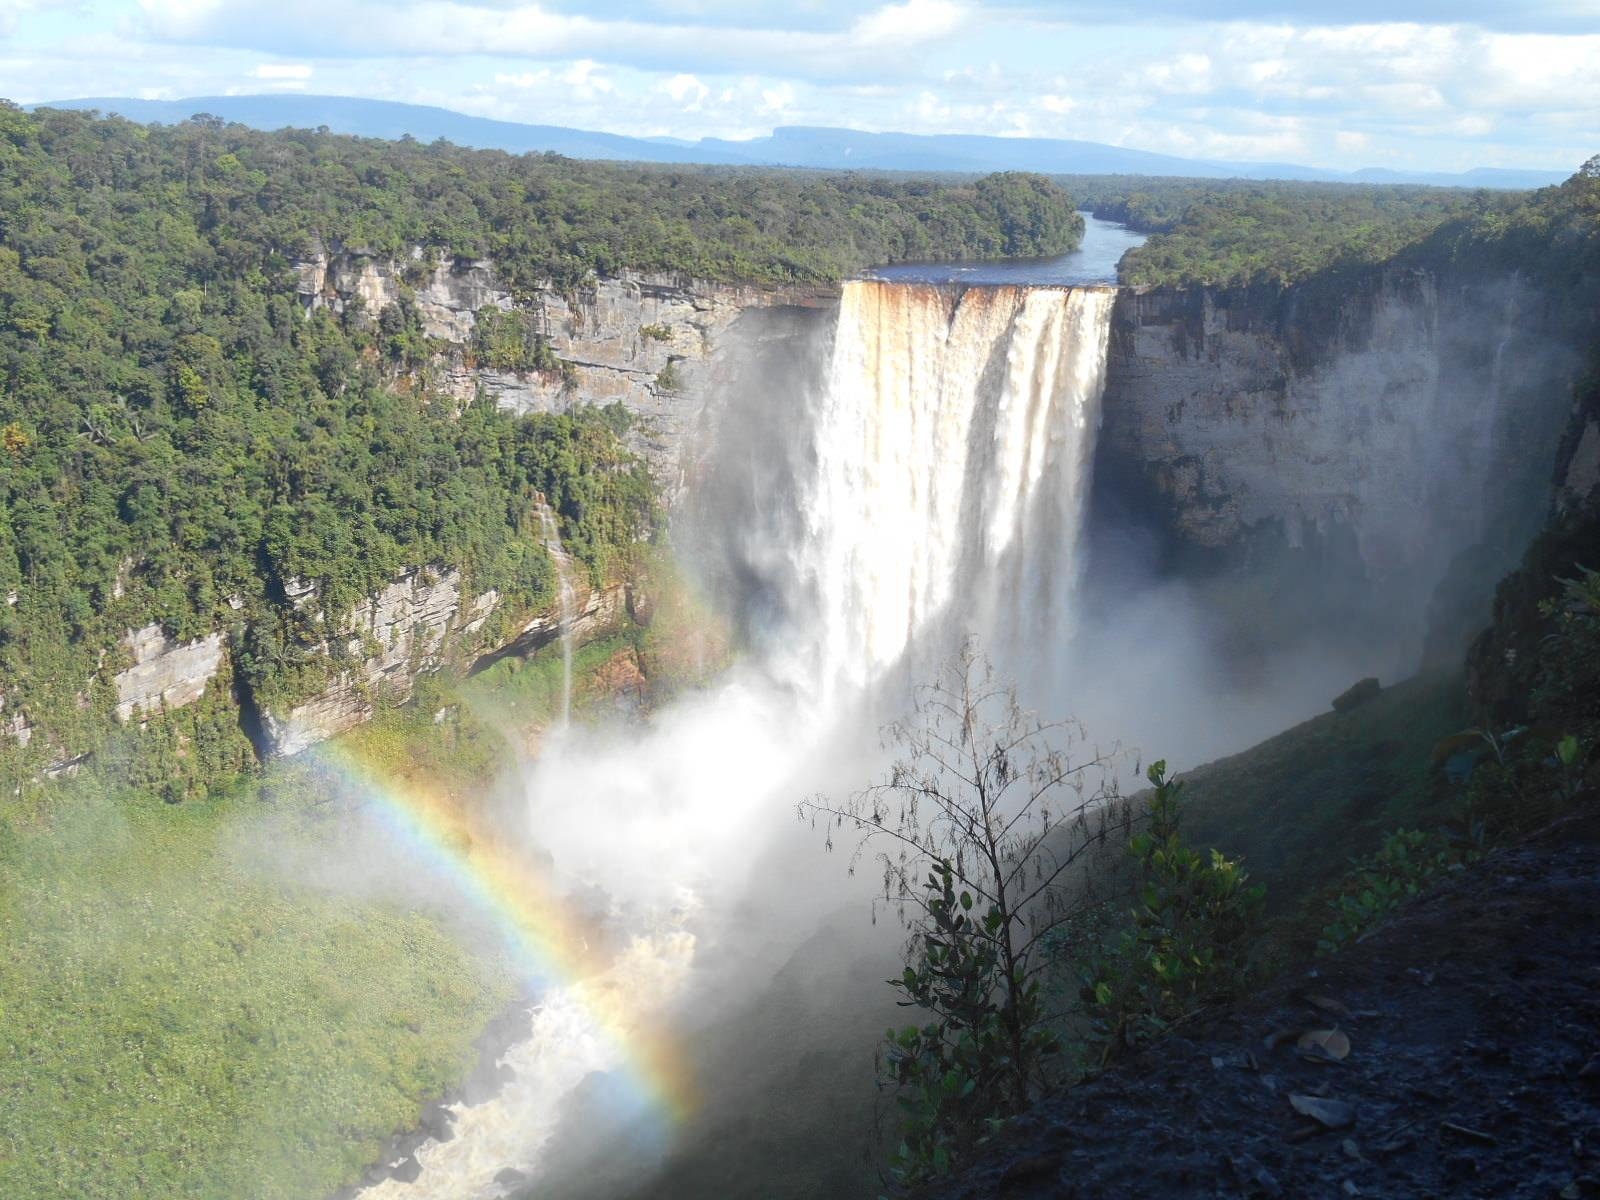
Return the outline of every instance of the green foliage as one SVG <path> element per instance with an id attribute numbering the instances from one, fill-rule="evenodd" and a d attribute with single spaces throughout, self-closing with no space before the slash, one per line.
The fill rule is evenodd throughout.
<path id="1" fill-rule="evenodd" d="M 951 183 L 886 175 L 632 165 L 462 149 L 446 143 L 386 142 L 302 130 L 268 133 L 198 120 L 152 129 L 75 112 L 43 110 L 30 115 L 10 108 L 7 120 L 16 125 L 10 161 L 29 172 L 40 154 L 54 155 L 75 175 L 120 192 L 147 192 L 169 197 L 176 236 L 215 247 L 214 264 L 235 272 L 278 271 L 315 237 L 325 246 L 400 258 L 417 246 L 431 247 L 439 258 L 493 259 L 499 273 L 523 293 L 546 283 L 572 292 L 621 269 L 676 272 L 730 282 L 785 283 L 834 280 L 868 265 L 918 259 L 1061 253 L 1075 246 L 1083 230 L 1071 196 L 1043 176 L 1013 173 Z M 182 226 L 199 216 L 203 238 Z"/>
<path id="2" fill-rule="evenodd" d="M 1498 266 L 1554 280 L 1577 281 L 1593 270 L 1600 255 L 1600 182 L 1590 161 L 1562 186 L 1529 192 L 1274 181 L 1145 178 L 1136 176 L 1062 177 L 1062 181 L 1097 217 L 1121 221 L 1152 236 L 1122 260 L 1122 280 L 1135 285 L 1275 286 L 1296 283 L 1323 273 L 1348 275 L 1398 258 L 1411 266 L 1470 261 L 1481 268 Z"/>
<path id="3" fill-rule="evenodd" d="M 683 381 L 675 363 L 669 361 L 658 374 L 656 378 L 656 386 L 661 390 L 671 392 L 681 390 L 683 386 Z"/>
<path id="4" fill-rule="evenodd" d="M 902 977 L 889 982 L 906 997 L 901 1003 L 934 1014 L 927 1024 L 888 1031 L 883 1059 L 901 1117 L 900 1141 L 890 1161 L 896 1182 L 908 1186 L 944 1173 L 1005 1120 L 1023 1110 L 1030 1096 L 1028 1084 L 1061 1049 L 1060 1037 L 1048 1026 L 1039 980 L 1027 978 L 1021 966 L 1007 967 L 1002 930 L 1014 916 L 995 903 L 976 911 L 973 893 L 962 887 L 950 860 L 941 860 L 927 876 L 922 907 L 929 919 L 913 936 L 913 949 Z"/>
<path id="5" fill-rule="evenodd" d="M 1574 756 L 1581 746 L 1591 747 L 1600 742 L 1600 571 L 1579 565 L 1573 577 L 1560 579 L 1558 593 L 1540 605 L 1547 630 L 1540 644 L 1540 671 L 1530 698 L 1533 719 L 1557 728 L 1572 739 Z M 1567 765 L 1578 766 L 1576 757 Z"/>
<path id="6" fill-rule="evenodd" d="M 537 332 L 534 314 L 520 310 L 508 312 L 492 306 L 486 306 L 477 312 L 474 325 L 472 347 L 479 364 L 498 371 L 560 373 L 563 365 L 551 348 L 547 338 Z"/>
<path id="7" fill-rule="evenodd" d="M 1356 939 L 1417 896 L 1461 860 L 1442 839 L 1418 830 L 1397 830 L 1387 835 L 1377 851 L 1357 863 L 1340 890 L 1328 903 L 1328 920 L 1317 943 L 1318 954 L 1332 954 Z"/>
<path id="8" fill-rule="evenodd" d="M 1343 878 L 1352 857 L 1368 852 L 1392 828 L 1437 826 L 1456 812 L 1457 800 L 1430 760 L 1438 741 L 1460 729 L 1467 716 L 1461 672 L 1424 675 L 1385 688 L 1377 697 L 1347 714 L 1325 713 L 1240 753 L 1185 773 L 1185 833 L 1198 845 L 1215 845 L 1231 857 L 1243 857 L 1256 880 L 1266 883 L 1273 898 L 1268 921 L 1303 923 L 1307 951 L 1321 922 L 1319 891 Z M 1301 912 L 1303 901 L 1311 901 L 1318 912 Z"/>
<path id="9" fill-rule="evenodd" d="M 1497 624 L 1473 652 L 1503 678 L 1486 680 L 1488 687 L 1511 694 L 1513 701 L 1501 715 L 1519 721 L 1497 732 L 1491 727 L 1468 731 L 1449 740 L 1466 772 L 1465 800 L 1498 840 L 1535 830 L 1564 813 L 1592 781 L 1595 745 L 1600 744 L 1600 573 L 1575 563 L 1571 575 L 1543 576 L 1553 539 L 1546 537 L 1529 550 L 1529 563 L 1502 584 Z M 1539 587 L 1530 597 L 1529 584 Z"/>
<path id="10" fill-rule="evenodd" d="M 874 261 L 1067 249 L 1079 234 L 1070 197 L 1039 177 L 1013 176 L 956 185 L 829 175 L 653 169 L 293 132 L 266 134 L 205 119 L 157 129 L 79 113 L 1 107 L 0 127 L 0 579 L 18 600 L 0 610 L 0 669 L 7 715 L 25 714 L 35 729 L 34 760 L 95 747 L 110 727 L 111 695 L 99 656 L 129 629 L 156 622 L 180 640 L 226 631 L 238 685 L 259 705 L 290 703 L 322 685 L 332 668 L 318 648 L 343 646 L 335 625 L 354 602 L 391 582 L 400 568 L 432 563 L 461 569 L 467 588 L 500 590 L 506 611 L 548 603 L 553 572 L 532 526 L 541 497 L 556 509 L 564 544 L 599 581 L 654 527 L 654 494 L 645 467 L 622 449 L 617 413 L 512 418 L 484 400 L 464 405 L 430 390 L 433 354 L 412 289 L 449 256 L 487 257 L 518 294 L 552 283 L 575 293 L 621 267 L 783 283 L 830 279 Z M 378 311 L 306 312 L 293 263 L 321 247 L 405 261 L 398 301 Z M 481 311 L 469 353 L 494 369 L 570 374 L 525 313 Z M 287 592 L 314 582 L 318 603 L 294 607 Z"/>
<path id="11" fill-rule="evenodd" d="M 665 342 L 671 340 L 672 336 L 671 330 L 667 326 L 660 324 L 648 324 L 641 327 L 640 334 L 644 339 Z"/>
<path id="12" fill-rule="evenodd" d="M 1166 179 L 1132 176 L 1068 177 L 1062 180 L 1099 218 L 1116 220 L 1151 236 L 1144 245 L 1129 251 L 1122 263 L 1122 280 L 1135 285 L 1241 285 L 1294 283 L 1322 271 L 1375 265 L 1426 239 L 1448 221 L 1513 210 L 1525 201 L 1520 193 L 1441 188 L 1226 179 Z"/>
<path id="13" fill-rule="evenodd" d="M 1146 794 L 1145 828 L 1130 839 L 1127 848 L 1135 873 L 1137 902 L 1127 927 L 1087 955 L 1080 968 L 1083 981 L 1082 998 L 1093 1039 L 1102 1046 L 1101 1060 L 1162 1032 L 1209 1001 L 1236 991 L 1248 976 L 1266 888 L 1251 884 L 1241 865 L 1213 849 L 1206 854 L 1189 846 L 1180 834 L 1183 782 L 1166 777 L 1166 763 L 1158 760 L 1146 772 L 1153 789 Z"/>

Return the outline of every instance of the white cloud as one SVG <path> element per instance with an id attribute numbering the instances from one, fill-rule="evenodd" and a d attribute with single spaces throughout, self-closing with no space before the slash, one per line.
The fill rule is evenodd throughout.
<path id="1" fill-rule="evenodd" d="M 693 74 L 680 73 L 658 84 L 657 88 L 690 112 L 699 112 L 710 94 L 711 89 Z"/>
<path id="2" fill-rule="evenodd" d="M 766 88 L 761 91 L 761 102 L 759 111 L 764 114 L 779 116 L 794 107 L 796 93 L 792 85 L 784 83 L 770 88 Z"/>
<path id="3" fill-rule="evenodd" d="M 520 89 L 532 89 L 549 82 L 552 77 L 551 73 L 547 68 L 532 72 L 508 73 L 497 73 L 494 77 L 494 81 L 498 84 Z"/>
<path id="4" fill-rule="evenodd" d="M 698 25 L 565 13 L 534 3 L 511 2 L 491 7 L 465 0 L 343 0 L 280 0 L 269 7 L 254 0 L 140 0 L 147 35 L 166 41 L 355 57 L 455 57 L 482 55 L 549 60 L 579 58 L 679 72 L 691 64 L 719 72 L 754 71 L 797 78 L 831 79 L 903 76 L 917 66 L 901 52 L 907 47 L 949 39 L 965 25 L 967 10 L 951 0 L 910 0 L 873 9 L 844 28 L 820 31 L 754 26 L 721 28 L 712 35 Z"/>
<path id="5" fill-rule="evenodd" d="M 1384 161 L 1447 169 L 1476 165 L 1576 166 L 1600 138 L 1600 14 L 1575 34 L 1517 32 L 1520 5 L 1501 2 L 1507 20 L 1489 21 L 1490 0 L 1456 0 L 1456 15 L 1445 15 L 1447 0 L 1231 1 L 1208 9 L 1256 19 L 1204 19 L 1207 1 L 1151 0 L 1134 16 L 1109 0 L 563 0 L 171 0 L 114 0 L 137 13 L 127 23 L 85 0 L 0 0 L 0 16 L 21 14 L 24 30 L 66 23 L 29 20 L 34 9 L 56 3 L 80 3 L 85 27 L 0 64 L 4 90 L 23 100 L 85 95 L 206 95 L 237 87 L 296 88 L 312 79 L 329 91 L 444 105 L 496 117 L 645 134 L 748 136 L 780 123 L 1078 138 L 1197 155 L 1280 158 L 1348 168 Z M 1547 23 L 1597 0 L 1526 0 Z M 1144 20 L 1182 10 L 1181 26 Z"/>
<path id="6" fill-rule="evenodd" d="M 557 75 L 556 79 L 567 86 L 575 96 L 581 99 L 589 99 L 614 91 L 614 83 L 601 73 L 601 64 L 591 59 L 581 59 Z"/>
<path id="7" fill-rule="evenodd" d="M 1172 59 L 1151 64 L 1137 74 L 1137 86 L 1171 94 L 1195 95 L 1208 93 L 1214 89 L 1212 61 L 1209 55 L 1202 53 L 1182 53 Z"/>
<path id="8" fill-rule="evenodd" d="M 851 39 L 859 45 L 897 52 L 910 45 L 946 38 L 961 28 L 967 16 L 966 9 L 947 0 L 906 0 L 905 3 L 889 5 L 860 17 L 851 28 Z"/>

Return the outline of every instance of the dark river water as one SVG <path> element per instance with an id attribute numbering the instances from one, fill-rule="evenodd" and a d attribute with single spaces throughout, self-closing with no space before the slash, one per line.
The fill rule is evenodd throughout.
<path id="1" fill-rule="evenodd" d="M 1117 284 L 1117 264 L 1124 252 L 1145 242 L 1145 235 L 1131 232 L 1119 223 L 1099 220 L 1084 212 L 1086 230 L 1080 249 L 1058 257 L 995 260 L 975 263 L 908 263 L 872 268 L 863 273 L 866 277 L 892 281 L 981 284 L 1049 284 L 1062 285 Z"/>

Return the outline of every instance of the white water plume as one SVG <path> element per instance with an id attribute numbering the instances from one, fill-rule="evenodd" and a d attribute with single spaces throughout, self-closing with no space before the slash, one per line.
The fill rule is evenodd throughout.
<path id="1" fill-rule="evenodd" d="M 792 803 L 810 790 L 855 787 L 871 770 L 857 740 L 878 723 L 869 701 L 875 685 L 898 666 L 944 657 L 953 637 L 976 632 L 989 644 L 1025 646 L 1031 637 L 1061 637 L 1075 573 L 1114 294 L 1110 289 L 956 288 L 863 281 L 845 285 L 826 387 L 810 410 L 814 473 L 799 489 L 804 536 L 780 553 L 791 620 L 717 688 L 660 712 L 645 732 L 575 733 L 549 744 L 527 779 L 529 838 L 549 853 L 564 886 L 600 889 L 630 915 L 667 910 L 686 894 L 694 897 L 689 928 L 640 929 L 629 955 L 663 935 L 660 971 L 623 957 L 634 1004 L 663 1019 L 680 1010 L 689 954 L 696 956 L 697 993 L 706 1006 L 777 965 L 818 916 L 770 906 L 755 929 L 740 907 L 753 902 L 770 848 L 796 836 Z M 504 1056 L 518 1076 L 496 1100 L 459 1112 L 455 1140 L 419 1149 L 420 1177 L 411 1184 L 389 1181 L 369 1196 L 473 1200 L 504 1195 L 497 1170 L 535 1171 L 555 1116 L 586 1075 L 618 1069 L 616 1048 L 582 1031 L 579 983 L 555 992 L 531 1017 L 528 1038 Z"/>
<path id="2" fill-rule="evenodd" d="M 569 725 L 573 676 L 572 626 L 575 603 L 575 598 L 570 576 L 571 560 L 564 547 L 552 512 L 548 505 L 540 503 L 539 514 L 546 548 L 556 568 L 558 578 L 559 634 L 563 665 L 561 701 L 559 712 L 559 725 L 564 729 Z"/>

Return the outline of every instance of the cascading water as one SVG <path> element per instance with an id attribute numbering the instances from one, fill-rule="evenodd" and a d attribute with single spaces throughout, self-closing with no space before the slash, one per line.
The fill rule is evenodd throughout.
<path id="1" fill-rule="evenodd" d="M 546 548 L 555 566 L 558 578 L 559 632 L 563 669 L 559 726 L 564 729 L 569 725 L 573 676 L 572 630 L 575 598 L 571 580 L 571 559 L 564 549 L 552 510 L 547 504 L 540 503 L 539 515 Z"/>
<path id="2" fill-rule="evenodd" d="M 781 554 L 790 617 L 720 689 L 660 713 L 644 735 L 565 738 L 547 747 L 528 780 L 530 839 L 549 853 L 565 887 L 596 886 L 613 899 L 622 926 L 634 932 L 606 976 L 552 985 L 530 1017 L 529 1036 L 503 1058 L 517 1075 L 495 1099 L 459 1113 L 455 1138 L 418 1149 L 419 1177 L 369 1188 L 367 1197 L 475 1200 L 506 1194 L 505 1169 L 535 1176 L 556 1119 L 581 1081 L 594 1073 L 628 1073 L 627 1030 L 644 1021 L 667 1025 L 688 989 L 696 942 L 727 943 L 754 869 L 751 848 L 775 841 L 808 764 L 826 760 L 841 719 L 887 678 L 943 656 L 955 637 L 976 632 L 991 649 L 1038 650 L 1038 639 L 1063 640 L 1104 375 L 1113 290 L 1022 287 L 960 288 L 858 281 L 844 287 L 826 387 L 811 406 L 811 474 L 799 486 L 803 535 Z M 628 1022 L 608 1021 L 609 1036 L 595 1036 L 595 996 L 627 997 Z M 568 631 L 570 606 L 563 570 L 563 633 Z"/>
<path id="3" fill-rule="evenodd" d="M 827 390 L 814 424 L 817 474 L 804 502 L 808 543 L 800 552 L 800 580 L 815 590 L 815 628 L 801 642 L 814 648 L 813 683 L 826 690 L 860 688 L 881 676 L 937 624 L 952 632 L 976 633 L 998 653 L 1044 619 L 1060 619 L 1074 579 L 1077 543 L 1103 389 L 1113 290 L 1005 287 L 959 289 L 862 281 L 845 286 Z"/>

